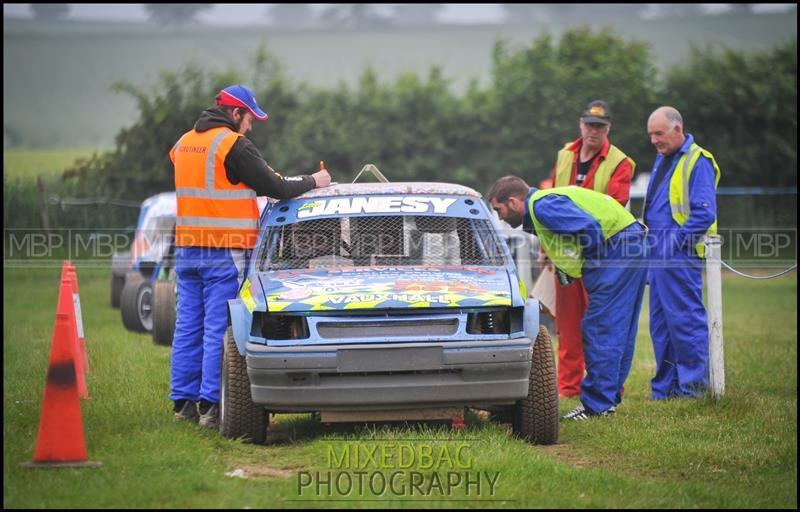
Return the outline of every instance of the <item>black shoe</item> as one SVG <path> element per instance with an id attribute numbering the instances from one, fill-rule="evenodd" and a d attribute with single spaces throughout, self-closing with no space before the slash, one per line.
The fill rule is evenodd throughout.
<path id="1" fill-rule="evenodd" d="M 595 413 L 587 409 L 581 405 L 577 407 L 573 410 L 562 417 L 562 419 L 569 420 L 575 420 L 580 421 L 589 419 L 594 417 L 598 417 L 611 416 L 615 414 L 615 407 L 612 407 L 609 409 L 600 413 Z"/>
<path id="2" fill-rule="evenodd" d="M 199 424 L 210 429 L 215 430 L 219 429 L 219 408 L 218 404 L 214 404 L 201 399 L 200 406 L 200 411 Z"/>
<path id="3" fill-rule="evenodd" d="M 174 421 L 190 421 L 197 422 L 199 418 L 196 405 L 193 401 L 184 399 L 176 400 L 174 404 L 174 415 L 173 417 Z"/>

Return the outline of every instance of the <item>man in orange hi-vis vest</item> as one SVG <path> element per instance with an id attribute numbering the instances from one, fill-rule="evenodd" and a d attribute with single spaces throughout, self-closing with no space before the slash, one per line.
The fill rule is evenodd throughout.
<path id="1" fill-rule="evenodd" d="M 269 117 L 258 105 L 252 92 L 242 85 L 233 85 L 221 90 L 216 99 L 216 106 L 203 111 L 193 127 L 176 142 L 169 154 L 174 165 L 177 202 L 175 266 L 177 276 L 178 306 L 171 358 L 171 398 L 174 402 L 175 419 L 196 421 L 209 428 L 218 429 L 221 361 L 224 335 L 227 325 L 227 302 L 237 294 L 250 252 L 257 240 L 259 214 L 257 196 L 268 196 L 280 199 L 295 197 L 316 187 L 324 187 L 330 184 L 330 175 L 324 168 L 310 176 L 283 177 L 269 166 L 251 141 L 244 136 L 252 129 L 253 118 L 264 122 Z"/>
<path id="2" fill-rule="evenodd" d="M 611 143 L 608 138 L 611 125 L 611 112 L 608 104 L 600 99 L 589 103 L 579 119 L 579 126 L 582 136 L 567 144 L 559 151 L 552 178 L 555 187 L 575 185 L 607 194 L 624 206 L 628 203 L 632 177 L 635 166 L 633 160 Z M 588 297 L 582 279 L 577 279 L 566 287 L 556 283 L 556 327 L 558 338 L 558 358 L 557 377 L 559 394 L 565 399 L 579 396 L 585 368 L 581 324 L 588 305 Z"/>

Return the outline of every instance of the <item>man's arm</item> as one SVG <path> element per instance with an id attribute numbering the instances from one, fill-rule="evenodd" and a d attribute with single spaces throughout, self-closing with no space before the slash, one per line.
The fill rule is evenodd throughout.
<path id="1" fill-rule="evenodd" d="M 229 180 L 234 184 L 241 182 L 256 191 L 258 196 L 267 196 L 278 199 L 286 199 L 298 196 L 316 187 L 316 183 L 313 177 L 308 175 L 291 177 L 283 177 L 269 166 L 251 141 L 244 137 L 239 137 L 228 154 L 225 161 L 226 172 Z"/>
<path id="2" fill-rule="evenodd" d="M 620 162 L 609 180 L 606 193 L 613 198 L 623 206 L 627 204 L 630 198 L 630 190 L 632 179 L 633 169 L 630 158 L 626 158 Z"/>

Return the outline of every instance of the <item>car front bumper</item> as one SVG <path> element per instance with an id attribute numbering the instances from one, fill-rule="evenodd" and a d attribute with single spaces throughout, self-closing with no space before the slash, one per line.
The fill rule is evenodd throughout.
<path id="1" fill-rule="evenodd" d="M 280 412 L 385 410 L 511 403 L 527 396 L 533 342 L 528 338 L 518 338 L 514 340 L 422 343 L 395 343 L 269 347 L 254 343 L 247 343 L 247 368 L 253 402 L 266 405 L 267 409 Z"/>

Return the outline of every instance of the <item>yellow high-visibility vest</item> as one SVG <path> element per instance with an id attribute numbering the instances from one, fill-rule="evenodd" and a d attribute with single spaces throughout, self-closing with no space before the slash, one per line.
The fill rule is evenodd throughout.
<path id="1" fill-rule="evenodd" d="M 541 189 L 534 193 L 529 200 L 528 211 L 534 224 L 540 243 L 545 253 L 555 266 L 573 278 L 581 278 L 584 260 L 581 247 L 575 235 L 568 235 L 556 234 L 543 226 L 534 213 L 534 205 L 536 201 L 548 195 L 554 194 L 568 197 L 579 208 L 596 220 L 601 227 L 603 239 L 607 240 L 636 221 L 632 214 L 610 196 L 602 193 L 576 186 L 568 186 L 549 189 Z"/>
<path id="2" fill-rule="evenodd" d="M 689 181 L 697 161 L 701 155 L 711 159 L 715 172 L 715 190 L 718 184 L 721 173 L 713 155 L 703 148 L 693 143 L 687 152 L 683 154 L 677 163 L 670 181 L 669 198 L 670 206 L 673 219 L 681 226 L 685 225 L 691 212 L 691 206 L 689 194 Z M 695 250 L 700 258 L 705 258 L 705 240 L 702 240 L 695 245 Z M 717 222 L 716 217 L 708 230 L 706 236 L 717 234 Z"/>
<path id="3" fill-rule="evenodd" d="M 632 172 L 635 171 L 635 162 L 623 152 L 612 144 L 609 144 L 609 149 L 605 158 L 598 166 L 594 175 L 593 190 L 598 192 L 607 193 L 607 187 L 612 175 L 619 164 L 626 158 L 630 160 Z M 569 186 L 571 181 L 575 152 L 568 149 L 573 143 L 567 143 L 562 150 L 558 152 L 555 181 L 554 186 L 557 187 Z"/>

